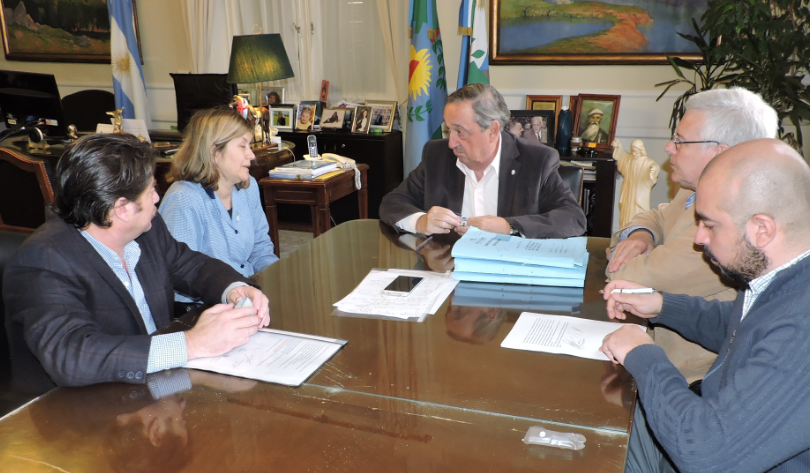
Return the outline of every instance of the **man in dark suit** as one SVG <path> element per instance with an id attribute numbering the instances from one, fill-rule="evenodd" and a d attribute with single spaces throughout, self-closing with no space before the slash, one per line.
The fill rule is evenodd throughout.
<path id="1" fill-rule="evenodd" d="M 538 116 L 536 117 L 532 117 L 531 124 L 531 129 L 523 132 L 522 137 L 529 140 L 533 140 L 544 144 L 548 143 L 546 119 L 543 117 Z"/>
<path id="2" fill-rule="evenodd" d="M 541 144 L 531 142 L 502 131 L 509 120 L 510 113 L 500 93 L 493 86 L 471 83 L 448 96 L 443 117 L 450 133 L 450 139 L 428 141 L 424 148 L 421 163 L 399 187 L 384 197 L 380 207 L 380 219 L 400 230 L 425 234 L 448 233 L 453 230 L 463 235 L 467 229 L 458 213 L 469 218 L 467 224 L 489 232 L 524 236 L 530 238 L 561 238 L 582 235 L 585 230 L 585 216 L 569 188 L 558 175 L 559 156 L 556 150 Z"/>
<path id="3" fill-rule="evenodd" d="M 25 366 L 25 377 L 40 380 L 34 389 L 40 391 L 55 385 L 76 386 L 107 382 L 144 383 L 145 374 L 184 365 L 189 359 L 221 355 L 247 342 L 250 336 L 269 321 L 268 299 L 228 265 L 197 252 L 173 239 L 160 216 L 156 214 L 155 158 L 150 145 L 128 135 L 90 135 L 79 140 L 68 149 L 57 165 L 54 210 L 56 214 L 24 243 L 6 267 L 3 289 L 6 307 L 6 323 L 16 375 Z M 163 335 L 153 334 L 171 321 L 175 290 L 217 305 L 203 312 L 195 326 L 189 331 Z M 234 304 L 248 296 L 255 306 L 235 309 Z"/>

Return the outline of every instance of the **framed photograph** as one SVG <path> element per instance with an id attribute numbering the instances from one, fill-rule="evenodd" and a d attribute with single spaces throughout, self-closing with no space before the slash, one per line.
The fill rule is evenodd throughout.
<path id="1" fill-rule="evenodd" d="M 562 95 L 527 95 L 526 106 L 526 110 L 551 110 L 555 112 L 555 122 L 559 122 L 559 115 L 562 105 Z"/>
<path id="2" fill-rule="evenodd" d="M 398 104 L 396 101 L 366 101 L 365 105 L 371 108 L 371 129 L 380 129 L 386 132 L 391 132 Z"/>
<path id="3" fill-rule="evenodd" d="M 284 104 L 285 92 L 285 87 L 274 87 L 262 86 L 262 97 L 261 102 L 263 107 L 273 107 L 279 105 Z"/>
<path id="4" fill-rule="evenodd" d="M 298 105 L 296 114 L 297 120 L 294 129 L 311 131 L 320 129 L 320 121 L 323 108 L 325 108 L 325 103 L 318 101 L 301 101 Z M 309 110 L 309 117 L 304 116 L 305 110 Z M 308 121 L 304 121 L 307 117 Z"/>
<path id="5" fill-rule="evenodd" d="M 354 117 L 352 123 L 351 132 L 356 133 L 368 133 L 370 128 L 370 122 L 371 112 L 372 108 L 368 106 L 359 106 L 355 108 Z"/>
<path id="6" fill-rule="evenodd" d="M 345 108 L 324 108 L 321 118 L 321 127 L 324 129 L 341 129 L 344 125 L 346 110 Z"/>
<path id="7" fill-rule="evenodd" d="M 555 147 L 556 116 L 554 110 L 514 110 L 510 111 L 511 115 L 507 130 L 517 137 L 535 141 L 551 147 Z"/>
<path id="8" fill-rule="evenodd" d="M 295 109 L 291 106 L 289 107 L 273 107 L 269 109 L 269 125 L 283 131 L 292 131 L 294 122 L 294 113 Z"/>
<path id="9" fill-rule="evenodd" d="M 355 108 L 345 107 L 339 107 L 338 110 L 345 110 L 344 121 L 343 129 L 350 130 L 352 129 L 352 125 Z"/>
<path id="10" fill-rule="evenodd" d="M 110 42 L 110 25 L 107 3 L 102 1 L 88 2 L 84 0 L 64 0 L 44 2 L 24 2 L 20 0 L 0 0 L 0 12 L 5 56 L 7 60 L 85 63 L 111 63 Z M 141 51 L 135 0 L 132 3 L 135 26 L 136 40 Z M 143 65 L 142 53 L 140 60 Z"/>
<path id="11" fill-rule="evenodd" d="M 529 64 L 667 64 L 666 56 L 677 56 L 687 60 L 697 61 L 701 58 L 697 47 L 676 33 L 694 35 L 691 18 L 700 18 L 707 9 L 708 0 L 671 0 L 664 2 L 648 0 L 608 0 L 597 2 L 561 1 L 537 2 L 522 0 L 491 0 L 490 19 L 490 63 L 494 65 Z"/>
<path id="12" fill-rule="evenodd" d="M 620 101 L 620 95 L 600 95 L 580 94 L 576 102 L 576 107 L 573 111 L 574 115 L 573 130 L 574 136 L 579 136 L 582 140 L 583 146 L 590 142 L 596 143 L 596 148 L 600 150 L 606 150 L 611 147 L 610 143 L 614 140 Z"/>

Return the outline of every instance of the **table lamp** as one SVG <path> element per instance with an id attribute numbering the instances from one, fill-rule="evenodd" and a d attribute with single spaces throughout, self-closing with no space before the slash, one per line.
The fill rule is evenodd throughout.
<path id="1" fill-rule="evenodd" d="M 259 107 L 261 107 L 262 93 L 262 82 L 295 77 L 288 58 L 280 34 L 254 34 L 233 37 L 228 76 L 226 80 L 230 83 L 258 83 L 259 101 Z M 262 125 L 262 134 L 266 128 Z"/>

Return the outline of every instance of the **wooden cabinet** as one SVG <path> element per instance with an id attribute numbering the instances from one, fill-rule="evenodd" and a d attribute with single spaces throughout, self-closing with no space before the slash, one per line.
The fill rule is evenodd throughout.
<path id="1" fill-rule="evenodd" d="M 369 164 L 368 177 L 368 210 L 369 218 L 379 218 L 379 208 L 382 198 L 402 182 L 403 178 L 403 149 L 402 134 L 399 130 L 381 134 L 361 134 L 338 131 L 325 130 L 318 132 L 279 132 L 279 136 L 284 140 L 294 142 L 296 158 L 301 159 L 303 155 L 308 153 L 307 136 L 311 134 L 317 137 L 319 154 L 332 153 L 350 158 L 359 163 Z M 356 204 L 348 206 L 357 208 Z"/>

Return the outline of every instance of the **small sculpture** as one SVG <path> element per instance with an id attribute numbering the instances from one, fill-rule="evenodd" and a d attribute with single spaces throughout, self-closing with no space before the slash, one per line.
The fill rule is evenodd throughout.
<path id="1" fill-rule="evenodd" d="M 113 117 L 113 122 L 114 127 L 113 132 L 119 134 L 125 133 L 123 127 L 123 113 L 124 107 L 120 107 L 122 108 L 109 112 L 105 112 L 109 115 Z"/>
<path id="2" fill-rule="evenodd" d="M 613 156 L 617 163 L 618 171 L 623 175 L 623 181 L 621 187 L 619 204 L 620 212 L 620 227 L 624 228 L 637 213 L 650 210 L 650 195 L 652 187 L 657 183 L 660 167 L 655 161 L 648 157 L 644 144 L 641 140 L 632 140 L 630 153 L 625 153 L 620 141 L 616 139 L 611 143 L 614 148 Z"/>

